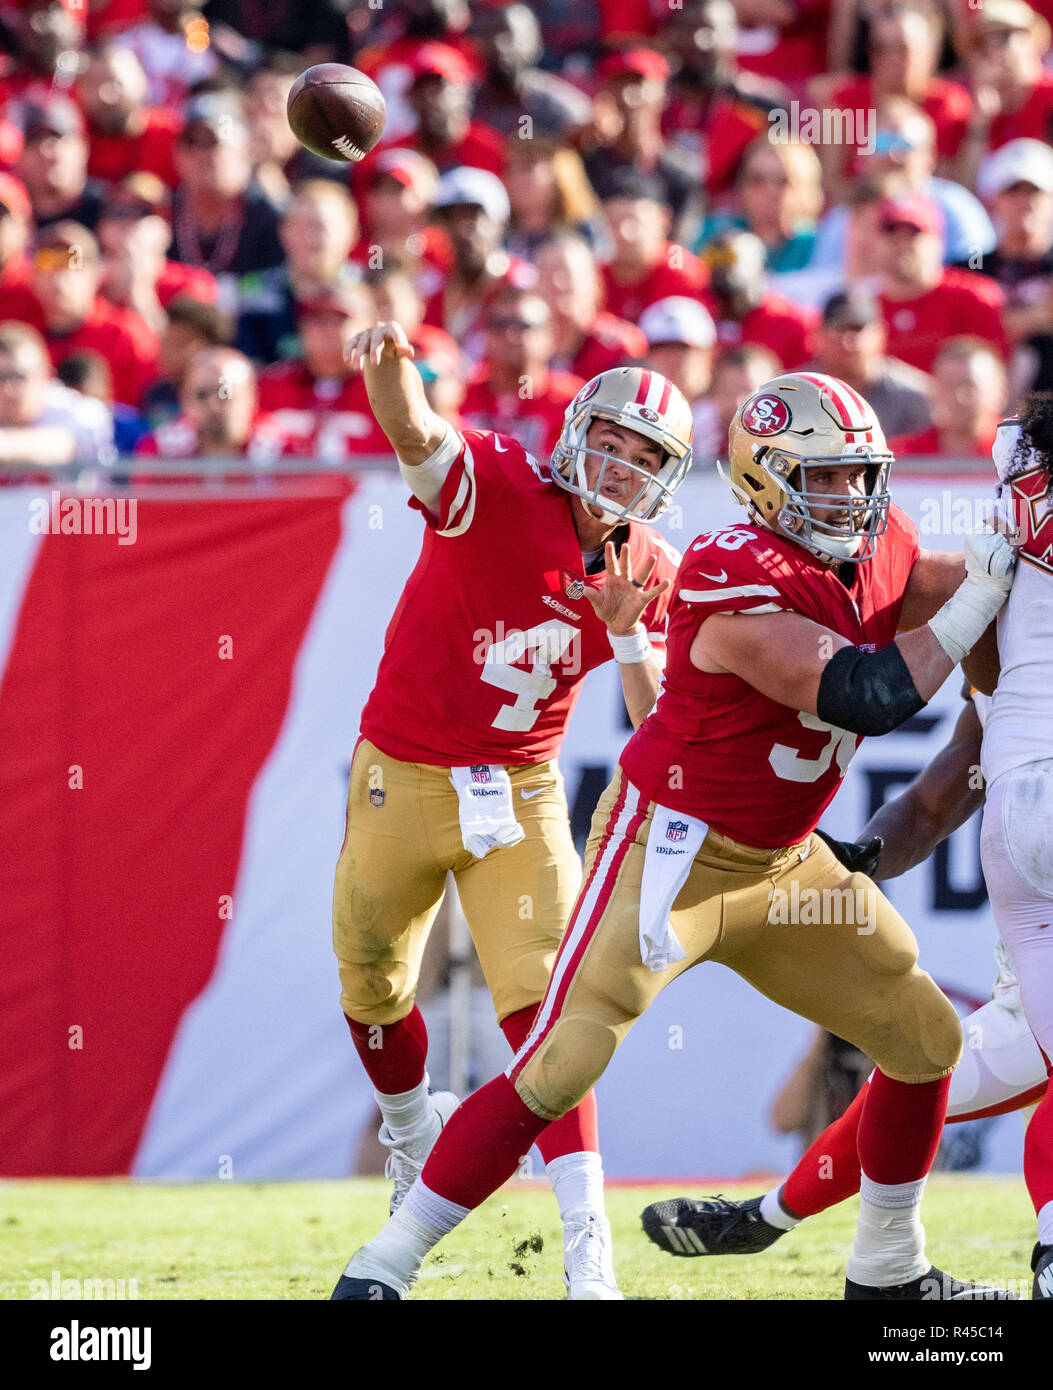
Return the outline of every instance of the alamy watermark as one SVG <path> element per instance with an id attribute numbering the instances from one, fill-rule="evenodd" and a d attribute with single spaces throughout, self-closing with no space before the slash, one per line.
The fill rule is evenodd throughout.
<path id="1" fill-rule="evenodd" d="M 876 137 L 876 111 L 871 108 L 862 109 L 825 107 L 820 109 L 803 105 L 794 99 L 787 108 L 781 107 L 768 111 L 769 130 L 768 135 L 769 142 L 775 144 L 836 145 L 856 147 L 870 155 L 874 153 Z"/>
<path id="2" fill-rule="evenodd" d="M 114 535 L 119 545 L 135 544 L 137 537 L 137 499 L 124 497 L 89 497 L 63 496 L 59 490 L 52 490 L 49 497 L 39 496 L 29 500 L 29 529 L 32 534 L 69 535 Z"/>

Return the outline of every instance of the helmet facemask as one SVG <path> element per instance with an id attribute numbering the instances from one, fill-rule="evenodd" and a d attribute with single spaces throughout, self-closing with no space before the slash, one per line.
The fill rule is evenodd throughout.
<path id="1" fill-rule="evenodd" d="M 891 497 L 887 486 L 893 455 L 890 451 L 872 452 L 860 449 L 857 455 L 848 454 L 840 457 L 799 455 L 761 447 L 752 462 L 780 485 L 784 498 L 776 518 L 780 529 L 818 557 L 837 562 L 861 563 L 871 558 L 876 550 L 878 540 L 887 528 Z M 829 470 L 859 462 L 865 466 L 865 494 L 823 493 L 808 487 L 808 469 Z M 814 513 L 835 508 L 844 515 L 842 522 L 819 520 Z"/>
<path id="2" fill-rule="evenodd" d="M 691 443 L 657 425 L 653 426 L 643 419 L 626 419 L 608 408 L 596 408 L 588 401 L 569 427 L 565 428 L 552 454 L 552 478 L 557 484 L 580 498 L 597 518 L 617 524 L 633 520 L 653 522 L 669 507 L 675 492 L 691 467 Z M 605 421 L 632 431 L 656 443 L 662 452 L 662 463 L 656 473 L 635 463 L 586 444 L 589 428 L 595 421 Z M 630 500 L 623 503 L 601 493 L 610 465 L 631 472 L 639 481 L 639 487 Z M 600 466 L 592 487 L 588 482 L 587 465 L 590 455 L 600 459 Z"/>

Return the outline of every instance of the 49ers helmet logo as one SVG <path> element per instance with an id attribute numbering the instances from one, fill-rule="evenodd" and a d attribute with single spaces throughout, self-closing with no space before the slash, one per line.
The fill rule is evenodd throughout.
<path id="1" fill-rule="evenodd" d="M 778 434 L 788 428 L 791 420 L 790 410 L 780 397 L 772 395 L 761 395 L 749 402 L 744 409 L 741 417 L 744 428 L 752 434 L 763 436 Z"/>

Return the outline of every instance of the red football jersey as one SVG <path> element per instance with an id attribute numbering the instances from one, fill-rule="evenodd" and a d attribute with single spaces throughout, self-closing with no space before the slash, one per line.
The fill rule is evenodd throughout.
<path id="1" fill-rule="evenodd" d="M 301 359 L 272 366 L 261 373 L 258 384 L 259 409 L 266 413 L 282 438 L 283 456 L 313 457 L 326 464 L 338 464 L 355 457 L 393 454 L 390 443 L 377 423 L 370 407 L 364 382 L 359 374 L 340 379 L 315 379 Z"/>
<path id="2" fill-rule="evenodd" d="M 1002 314 L 1005 303 L 1004 293 L 992 279 L 976 272 L 949 268 L 944 271 L 940 283 L 932 289 L 911 299 L 901 300 L 879 295 L 879 302 L 887 330 L 887 353 L 923 371 L 930 372 L 941 345 L 949 336 L 970 335 L 985 339 L 1003 356 L 1008 356 L 1009 346 Z"/>
<path id="3" fill-rule="evenodd" d="M 617 317 L 635 322 L 649 305 L 663 298 L 674 296 L 699 299 L 712 312 L 711 296 L 705 292 L 709 281 L 708 268 L 695 256 L 674 243 L 667 243 L 665 252 L 656 265 L 639 279 L 628 282 L 617 279 L 611 266 L 601 266 L 605 308 Z"/>
<path id="4" fill-rule="evenodd" d="M 460 412 L 468 425 L 476 429 L 513 434 L 529 453 L 549 457 L 559 437 L 567 408 L 586 381 L 581 377 L 563 372 L 549 372 L 543 381 L 533 383 L 533 392 L 525 398 L 516 391 L 496 391 L 490 383 L 485 361 L 469 384 Z"/>
<path id="5" fill-rule="evenodd" d="M 440 498 L 438 516 L 431 515 L 415 497 L 409 501 L 428 523 L 422 551 L 389 625 L 376 684 L 362 714 L 361 733 L 392 758 L 440 766 L 466 766 L 479 763 L 532 764 L 555 757 L 586 672 L 613 658 L 607 632 L 585 596 L 586 587 L 600 588 L 605 574 L 586 576 L 572 513 L 573 498 L 551 481 L 549 470 L 512 438 L 466 429 Z M 651 585 L 673 578 L 679 557 L 649 525 L 632 521 L 627 540 L 634 575 L 657 557 Z M 663 650 L 668 591 L 648 607 L 644 619 L 656 650 Z"/>
<path id="6" fill-rule="evenodd" d="M 748 313 L 741 321 L 716 317 L 717 339 L 721 350 L 725 351 L 744 343 L 758 344 L 772 351 L 786 370 L 797 369 L 813 356 L 815 334 L 819 319 L 818 313 L 795 304 L 777 293 L 768 291 L 759 305 Z"/>
<path id="7" fill-rule="evenodd" d="M 645 357 L 648 350 L 646 338 L 638 326 L 605 311 L 599 311 L 573 359 L 567 363 L 569 370 L 587 382 L 603 372 Z"/>
<path id="8" fill-rule="evenodd" d="M 669 656 L 658 705 L 624 749 L 620 763 L 630 781 L 657 803 L 689 814 L 745 845 L 773 849 L 799 842 L 811 833 L 839 786 L 861 738 L 771 700 L 737 675 L 703 673 L 691 663 L 688 652 L 703 620 L 714 613 L 797 612 L 869 650 L 885 647 L 895 636 L 908 578 L 920 550 L 916 530 L 904 513 L 894 506 L 873 558 L 855 567 L 852 585 L 846 588 L 832 571 L 797 544 L 753 523 L 702 533 L 690 547 L 679 570 L 669 616 Z"/>

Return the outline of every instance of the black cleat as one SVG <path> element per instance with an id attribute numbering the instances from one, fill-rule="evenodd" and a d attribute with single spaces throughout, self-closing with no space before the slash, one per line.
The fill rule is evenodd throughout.
<path id="1" fill-rule="evenodd" d="M 375 1279 L 349 1277 L 343 1273 L 330 1297 L 330 1301 L 401 1301 L 401 1296 L 396 1289 Z"/>
<path id="2" fill-rule="evenodd" d="M 1003 1288 L 976 1285 L 960 1281 L 932 1266 L 926 1273 L 904 1284 L 880 1287 L 861 1285 L 846 1278 L 844 1300 L 849 1301 L 869 1300 L 886 1301 L 999 1301 L 1016 1300 L 1019 1296 Z"/>
<path id="3" fill-rule="evenodd" d="M 641 1215 L 644 1231 L 653 1242 L 672 1255 L 683 1256 L 750 1254 L 764 1250 L 787 1232 L 766 1221 L 760 1214 L 760 1197 L 737 1202 L 719 1195 L 701 1200 L 677 1198 L 649 1205 Z"/>
<path id="4" fill-rule="evenodd" d="M 1035 1246 L 1031 1262 L 1034 1277 L 1031 1300 L 1053 1300 L 1053 1245 L 1044 1245 L 1040 1243 Z"/>

